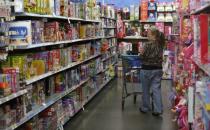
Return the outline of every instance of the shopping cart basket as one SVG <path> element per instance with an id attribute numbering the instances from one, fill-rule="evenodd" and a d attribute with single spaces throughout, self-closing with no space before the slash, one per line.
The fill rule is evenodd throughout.
<path id="1" fill-rule="evenodd" d="M 138 94 L 142 95 L 142 90 L 140 84 L 140 77 L 141 61 L 139 56 L 137 55 L 121 55 L 122 61 L 122 66 L 123 76 L 122 74 L 123 81 L 122 98 L 122 110 L 124 110 L 125 100 L 128 97 L 133 95 L 134 97 L 134 103 L 136 103 L 136 99 Z"/>

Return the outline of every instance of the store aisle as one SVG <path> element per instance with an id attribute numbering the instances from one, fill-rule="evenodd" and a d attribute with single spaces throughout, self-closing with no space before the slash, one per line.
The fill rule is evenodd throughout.
<path id="1" fill-rule="evenodd" d="M 175 124 L 172 120 L 173 116 L 169 110 L 168 99 L 167 92 L 169 89 L 168 81 L 163 81 L 163 89 L 164 113 L 162 117 L 154 117 L 151 113 L 145 114 L 140 113 L 138 108 L 139 108 L 140 101 L 138 101 L 136 105 L 134 104 L 133 103 L 132 97 L 126 100 L 126 104 L 125 109 L 123 112 L 121 109 L 121 84 L 122 84 L 120 79 L 116 79 L 111 82 L 105 89 L 86 106 L 85 111 L 80 113 L 66 124 L 64 127 L 65 130 L 121 130 L 175 130 L 177 129 Z M 137 98 L 140 100 L 140 97 Z"/>

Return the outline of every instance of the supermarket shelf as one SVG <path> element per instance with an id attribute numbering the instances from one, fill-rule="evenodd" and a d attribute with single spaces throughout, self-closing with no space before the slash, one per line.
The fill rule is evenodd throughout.
<path id="1" fill-rule="evenodd" d="M 89 102 L 103 89 L 113 78 L 110 79 L 100 86 L 98 90 L 94 93 L 91 95 L 90 96 L 87 100 L 83 102 L 80 108 L 74 113 L 73 117 L 79 112 L 83 109 L 84 109 L 84 106 Z M 64 121 L 63 125 L 67 123 L 71 118 L 70 116 L 69 118 L 68 118 Z"/>
<path id="2" fill-rule="evenodd" d="M 114 54 L 106 58 L 102 59 L 102 63 L 103 62 L 115 56 L 117 54 Z"/>
<path id="3" fill-rule="evenodd" d="M 170 11 L 157 11 L 157 13 L 175 13 L 176 11 L 177 10 L 174 10 Z"/>
<path id="4" fill-rule="evenodd" d="M 104 36 L 103 38 L 105 39 L 116 38 L 115 36 Z"/>
<path id="5" fill-rule="evenodd" d="M 194 57 L 193 60 L 204 72 L 210 76 L 210 64 L 204 64 L 206 65 L 199 63 L 201 62 L 197 59 L 199 58 Z"/>
<path id="6" fill-rule="evenodd" d="M 196 93 L 196 95 L 201 102 L 202 104 L 202 106 L 208 118 L 209 120 L 210 118 L 210 111 L 209 113 L 206 109 L 206 105 L 202 96 L 198 93 Z"/>
<path id="7" fill-rule="evenodd" d="M 111 20 L 115 20 L 116 21 L 118 19 L 108 17 L 102 16 L 101 17 L 101 18 L 110 19 Z"/>
<path id="8" fill-rule="evenodd" d="M 81 85 L 85 83 L 90 79 L 86 79 L 88 80 L 83 81 L 78 85 L 75 86 L 64 92 L 60 94 L 56 94 L 44 104 L 41 106 L 37 106 L 37 108 L 36 108 L 32 111 L 28 113 L 26 117 L 22 119 L 21 120 L 19 123 L 16 123 L 10 127 L 5 130 L 13 130 L 20 126 L 31 119 L 32 118 L 37 115 L 44 110 L 55 103 L 62 98 L 68 94 L 73 91 L 77 88 L 81 86 Z"/>
<path id="9" fill-rule="evenodd" d="M 112 26 L 108 27 L 102 27 L 105 29 L 116 29 L 116 27 L 110 27 Z"/>
<path id="10" fill-rule="evenodd" d="M 149 21 L 135 20 L 122 20 L 125 22 L 134 22 L 147 23 L 154 23 L 159 22 L 168 23 L 172 23 L 174 22 L 161 21 Z"/>
<path id="11" fill-rule="evenodd" d="M 161 22 L 166 23 L 172 23 L 174 22 L 166 21 L 139 21 L 142 23 L 153 23 L 160 22 L 163 23 Z"/>
<path id="12" fill-rule="evenodd" d="M 26 89 L 22 90 L 16 93 L 14 93 L 6 97 L 0 98 L 0 105 L 11 100 L 16 98 L 27 93 L 28 91 L 29 90 Z"/>
<path id="13" fill-rule="evenodd" d="M 148 38 L 147 37 L 135 36 L 127 36 L 121 39 L 129 40 L 133 40 L 131 39 L 138 40 L 147 40 Z"/>
<path id="14" fill-rule="evenodd" d="M 39 14 L 27 13 L 17 13 L 19 14 L 15 14 L 15 16 L 24 17 L 34 17 L 45 18 L 58 19 L 69 20 L 76 21 L 87 22 L 91 22 L 98 23 L 102 21 L 98 20 L 87 20 L 79 18 L 74 18 L 62 16 L 50 15 L 43 15 Z"/>
<path id="15" fill-rule="evenodd" d="M 84 101 L 83 106 L 84 106 L 91 100 L 104 88 L 112 79 L 113 78 L 110 79 L 100 86 L 98 90 L 90 96 L 88 100 Z"/>
<path id="16" fill-rule="evenodd" d="M 58 45 L 67 44 L 79 42 L 88 41 L 93 40 L 102 39 L 102 37 L 98 37 L 96 38 L 81 39 L 69 40 L 65 41 L 51 42 L 42 43 L 38 44 L 26 45 L 25 46 L 19 45 L 21 46 L 15 45 L 9 45 L 15 50 L 20 50 L 27 49 L 31 49 L 43 47 Z"/>
<path id="17" fill-rule="evenodd" d="M 206 12 L 209 12 L 210 8 L 210 3 L 207 4 L 199 8 L 194 11 L 191 12 L 192 15 L 195 15 Z"/>
<path id="18" fill-rule="evenodd" d="M 78 65 L 93 59 L 101 55 L 102 54 L 98 54 L 94 56 L 92 56 L 89 58 L 83 61 L 74 63 L 71 64 L 56 71 L 51 71 L 41 75 L 35 77 L 28 80 L 25 80 L 25 84 L 28 85 L 43 79 L 58 73 L 66 70 Z"/>
<path id="19" fill-rule="evenodd" d="M 123 20 L 123 22 L 141 22 L 138 20 Z"/>

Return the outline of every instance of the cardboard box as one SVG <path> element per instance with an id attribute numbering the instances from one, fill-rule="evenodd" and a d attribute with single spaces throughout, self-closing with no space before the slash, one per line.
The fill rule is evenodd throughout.
<path id="1" fill-rule="evenodd" d="M 27 21 L 21 21 L 9 22 L 8 24 L 9 36 L 9 40 L 10 44 L 15 45 L 28 45 L 32 44 L 32 34 L 31 21 L 29 20 Z"/>

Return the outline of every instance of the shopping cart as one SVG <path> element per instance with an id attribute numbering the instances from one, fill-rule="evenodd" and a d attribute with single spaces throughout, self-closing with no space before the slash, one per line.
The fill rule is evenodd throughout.
<path id="1" fill-rule="evenodd" d="M 142 89 L 140 85 L 140 77 L 141 61 L 139 56 L 137 55 L 121 55 L 122 63 L 122 71 L 123 73 L 122 78 L 123 82 L 122 97 L 122 110 L 124 110 L 125 100 L 128 97 L 133 95 L 134 101 L 134 105 L 136 102 L 137 95 L 141 95 L 142 93 Z"/>

